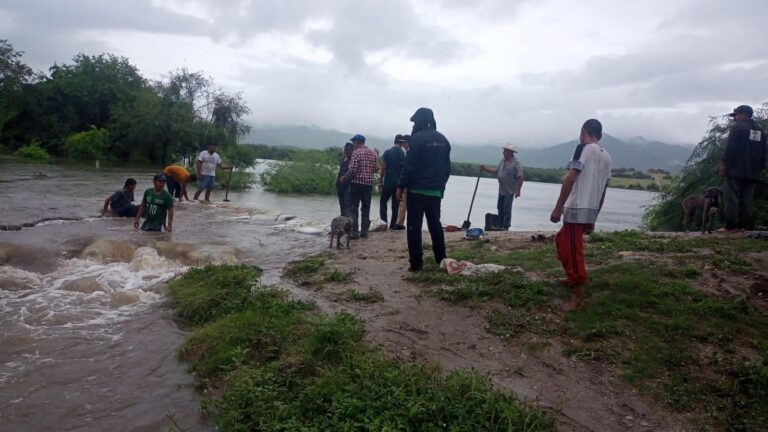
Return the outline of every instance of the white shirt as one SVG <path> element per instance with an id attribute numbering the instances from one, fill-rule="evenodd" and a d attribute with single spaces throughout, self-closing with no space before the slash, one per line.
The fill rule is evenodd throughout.
<path id="1" fill-rule="evenodd" d="M 201 170 L 200 174 L 208 176 L 215 176 L 217 164 L 218 165 L 222 162 L 217 152 L 209 153 L 208 150 L 203 150 L 200 154 L 197 160 L 202 162 Z"/>
<path id="2" fill-rule="evenodd" d="M 611 177 L 611 157 L 608 152 L 596 143 L 578 145 L 572 159 L 568 164 L 566 168 L 580 171 L 572 190 L 565 204 L 563 218 L 564 222 L 584 224 L 594 224 L 597 218 L 601 199 Z"/>

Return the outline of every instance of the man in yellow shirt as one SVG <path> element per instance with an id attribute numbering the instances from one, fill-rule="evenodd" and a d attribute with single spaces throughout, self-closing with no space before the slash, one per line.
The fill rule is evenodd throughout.
<path id="1" fill-rule="evenodd" d="M 196 182 L 198 177 L 194 174 L 190 174 L 184 167 L 176 165 L 170 165 L 162 171 L 166 175 L 167 179 L 166 185 L 169 192 L 174 198 L 178 198 L 180 203 L 182 201 L 182 197 L 189 201 L 186 185 L 191 182 Z"/>

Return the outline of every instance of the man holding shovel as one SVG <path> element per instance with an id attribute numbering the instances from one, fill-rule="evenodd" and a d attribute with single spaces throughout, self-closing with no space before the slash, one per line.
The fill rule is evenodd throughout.
<path id="1" fill-rule="evenodd" d="M 199 155 L 197 161 L 196 169 L 199 182 L 199 186 L 194 196 L 194 200 L 197 200 L 202 191 L 205 190 L 205 200 L 207 203 L 210 199 L 210 194 L 214 184 L 216 173 L 216 167 L 220 168 L 224 170 L 232 170 L 234 166 L 224 166 L 220 157 L 217 151 L 217 143 L 209 143 L 207 150 L 202 151 Z"/>
<path id="2" fill-rule="evenodd" d="M 515 198 L 519 198 L 524 179 L 522 166 L 519 160 L 515 157 L 517 152 L 515 148 L 512 144 L 507 144 L 503 146 L 503 158 L 500 162 L 497 168 L 490 168 L 480 164 L 481 171 L 486 171 L 497 175 L 499 186 L 499 192 L 497 204 L 497 209 L 500 223 L 499 228 L 505 231 L 509 229 L 511 225 L 511 217 L 512 205 Z"/>

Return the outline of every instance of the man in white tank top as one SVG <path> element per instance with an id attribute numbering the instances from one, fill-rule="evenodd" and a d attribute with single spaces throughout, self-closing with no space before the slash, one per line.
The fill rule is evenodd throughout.
<path id="1" fill-rule="evenodd" d="M 565 311 L 574 310 L 582 305 L 584 297 L 584 287 L 588 281 L 584 258 L 583 235 L 593 232 L 595 222 L 604 202 L 606 190 L 611 176 L 611 158 L 607 151 L 597 144 L 602 137 L 602 125 L 598 120 L 590 119 L 585 122 L 581 130 L 580 141 L 571 160 L 567 165 L 568 171 L 562 185 L 560 195 L 551 216 L 551 221 L 556 224 L 563 218 L 563 226 L 556 235 L 557 255 L 566 273 L 567 281 L 573 292 L 572 301 L 563 307 Z"/>

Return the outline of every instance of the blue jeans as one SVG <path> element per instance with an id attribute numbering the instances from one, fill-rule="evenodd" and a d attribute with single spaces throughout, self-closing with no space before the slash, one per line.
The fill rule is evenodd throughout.
<path id="1" fill-rule="evenodd" d="M 199 186 L 198 190 L 210 190 L 212 189 L 214 184 L 215 176 L 203 175 L 201 175 L 199 179 Z"/>
<path id="2" fill-rule="evenodd" d="M 500 224 L 499 228 L 506 230 L 510 229 L 511 223 L 511 214 L 514 195 L 499 195 L 497 203 L 497 209 L 500 220 Z"/>

